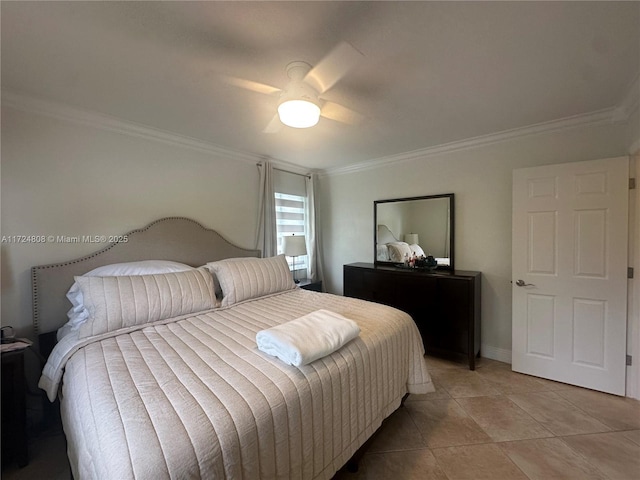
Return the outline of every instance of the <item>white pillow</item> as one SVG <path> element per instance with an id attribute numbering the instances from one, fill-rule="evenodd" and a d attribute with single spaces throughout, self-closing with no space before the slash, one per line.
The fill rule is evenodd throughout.
<path id="1" fill-rule="evenodd" d="M 404 262 L 406 258 L 410 258 L 412 254 L 408 244 L 404 242 L 395 242 L 389 243 L 387 245 L 388 248 L 390 261 L 395 262 Z"/>
<path id="2" fill-rule="evenodd" d="M 223 295 L 221 306 L 228 306 L 249 299 L 296 288 L 284 254 L 273 257 L 265 258 L 238 258 L 206 263 L 207 267 L 216 275 L 221 286 Z"/>
<path id="3" fill-rule="evenodd" d="M 83 295 L 85 307 L 89 313 L 87 320 L 78 328 L 78 338 L 83 338 L 180 316 L 212 309 L 216 306 L 212 277 L 206 267 L 187 271 L 147 275 L 121 276 L 79 276 L 75 278 Z"/>
<path id="4" fill-rule="evenodd" d="M 112 264 L 98 267 L 82 275 L 85 276 L 112 276 L 141 275 L 167 273 L 185 271 L 194 269 L 195 268 L 175 261 L 155 260 L 140 261 Z M 69 321 L 57 331 L 57 336 L 58 341 L 79 327 L 88 317 L 88 313 L 84 305 L 82 292 L 75 281 L 66 294 L 67 299 L 71 302 L 72 307 L 67 314 Z"/>
<path id="5" fill-rule="evenodd" d="M 387 245 L 383 244 L 377 244 L 376 247 L 376 259 L 379 261 L 389 261 L 390 259 Z"/>

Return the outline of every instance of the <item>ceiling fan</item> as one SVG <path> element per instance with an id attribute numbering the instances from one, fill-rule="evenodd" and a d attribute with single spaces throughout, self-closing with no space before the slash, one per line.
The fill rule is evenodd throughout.
<path id="1" fill-rule="evenodd" d="M 347 42 L 341 42 L 314 67 L 303 61 L 295 61 L 288 64 L 285 69 L 290 82 L 283 89 L 249 80 L 227 76 L 223 77 L 225 81 L 235 86 L 260 93 L 271 95 L 278 95 L 277 112 L 263 131 L 267 133 L 277 133 L 285 125 L 296 128 L 308 128 L 317 124 L 320 116 L 343 123 L 352 124 L 357 124 L 363 119 L 362 115 L 342 105 L 326 100 L 321 96 L 337 83 L 341 78 L 363 58 L 362 54 Z"/>

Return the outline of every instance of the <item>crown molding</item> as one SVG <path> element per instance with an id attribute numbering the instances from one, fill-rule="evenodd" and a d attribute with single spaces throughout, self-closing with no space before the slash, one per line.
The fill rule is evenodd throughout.
<path id="1" fill-rule="evenodd" d="M 589 113 L 512 129 L 490 134 L 474 137 L 460 141 L 456 141 L 399 154 L 379 158 L 347 166 L 327 169 L 323 172 L 323 176 L 330 176 L 355 173 L 432 156 L 480 147 L 524 137 L 535 135 L 557 132 L 578 127 L 601 125 L 625 121 L 628 115 L 622 118 L 618 106 Z"/>
<path id="2" fill-rule="evenodd" d="M 254 164 L 264 158 L 259 155 L 232 149 L 193 138 L 137 123 L 128 121 L 109 115 L 87 110 L 56 102 L 33 97 L 13 91 L 2 90 L 1 102 L 3 107 L 8 107 L 28 112 L 47 116 L 95 128 L 153 141 L 157 141 L 167 144 L 197 151 L 202 153 L 231 158 Z"/>
<path id="3" fill-rule="evenodd" d="M 621 102 L 616 106 L 605 109 L 578 115 L 485 135 L 479 136 L 395 155 L 383 157 L 343 167 L 330 168 L 323 171 L 321 176 L 329 176 L 355 173 L 422 158 L 456 151 L 480 147 L 527 136 L 556 132 L 577 127 L 592 126 L 614 123 L 625 123 L 640 105 L 640 74 L 631 83 Z M 637 140 L 630 148 L 632 152 L 640 148 Z"/>
<path id="4" fill-rule="evenodd" d="M 640 75 L 632 83 L 622 102 L 618 106 L 593 112 L 475 137 L 370 160 L 346 166 L 319 170 L 308 169 L 279 159 L 271 159 L 275 165 L 295 173 L 306 174 L 313 171 L 324 177 L 361 172 L 431 156 L 480 147 L 528 136 L 555 132 L 578 127 L 600 125 L 610 123 L 624 123 L 633 114 L 640 104 Z M 261 155 L 241 151 L 141 124 L 124 120 L 120 118 L 48 100 L 33 97 L 13 91 L 2 90 L 1 106 L 38 114 L 148 140 L 157 141 L 207 154 L 232 158 L 249 163 L 256 163 L 266 158 Z M 637 141 L 630 149 L 637 147 Z"/>

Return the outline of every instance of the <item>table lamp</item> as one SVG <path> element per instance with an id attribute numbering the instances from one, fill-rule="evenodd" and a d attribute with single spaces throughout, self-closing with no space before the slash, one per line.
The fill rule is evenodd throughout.
<path id="1" fill-rule="evenodd" d="M 296 236 L 295 235 L 287 236 L 283 237 L 283 252 L 286 256 L 293 257 L 293 271 L 294 283 L 299 283 L 299 281 L 296 277 L 295 260 L 297 256 L 306 255 L 307 253 L 305 235 L 300 235 Z"/>

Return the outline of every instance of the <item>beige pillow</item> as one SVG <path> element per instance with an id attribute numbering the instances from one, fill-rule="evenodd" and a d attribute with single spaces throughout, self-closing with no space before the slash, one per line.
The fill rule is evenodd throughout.
<path id="1" fill-rule="evenodd" d="M 284 255 L 279 255 L 274 257 L 264 258 L 237 258 L 208 263 L 207 267 L 216 275 L 222 289 L 223 296 L 221 306 L 228 306 L 249 299 L 288 290 L 295 288 L 291 271 Z"/>
<path id="2" fill-rule="evenodd" d="M 75 280 L 83 294 L 84 304 L 89 314 L 88 320 L 79 327 L 79 339 L 108 332 L 214 308 L 216 304 L 214 293 L 212 276 L 207 269 L 201 268 L 187 271 L 162 274 L 127 276 L 92 277 L 76 276 Z"/>

